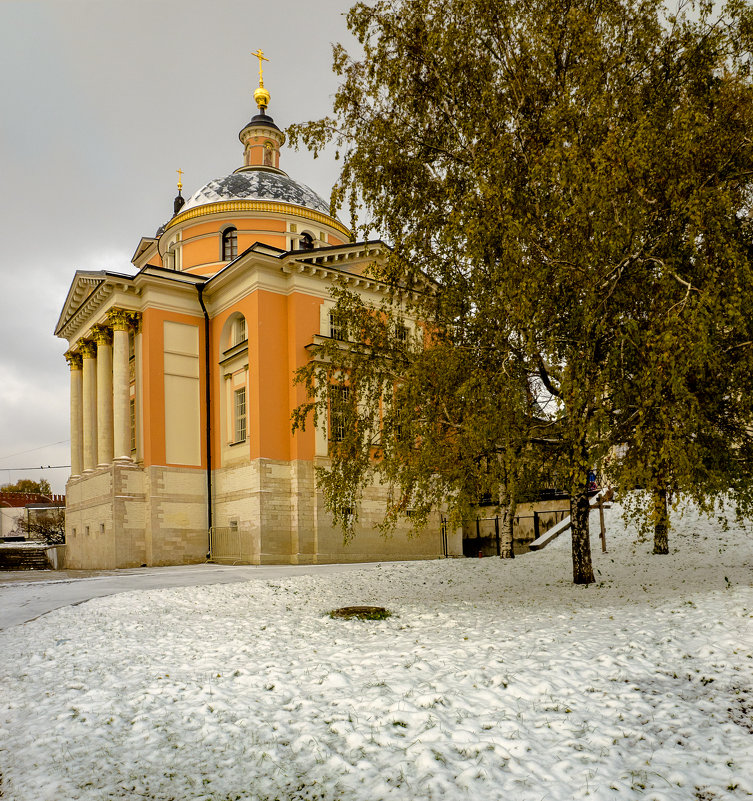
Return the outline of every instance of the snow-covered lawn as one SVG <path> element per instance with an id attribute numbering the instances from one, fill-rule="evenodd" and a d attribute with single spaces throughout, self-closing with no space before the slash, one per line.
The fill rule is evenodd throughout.
<path id="1" fill-rule="evenodd" d="M 753 534 L 734 525 L 728 532 L 691 514 L 675 522 L 670 556 L 656 557 L 619 522 L 617 506 L 608 513 L 608 554 L 593 543 L 598 585 L 572 586 L 568 534 L 544 550 L 510 561 L 493 558 L 390 565 L 334 575 L 300 576 L 283 580 L 126 593 L 64 609 L 0 633 L 0 796 L 13 801 L 137 799 L 229 801 L 233 799 L 352 801 L 440 799 L 492 800 L 621 799 L 702 801 L 745 798 L 753 792 Z M 380 604 L 394 612 L 386 621 L 335 620 L 325 614 L 336 606 Z"/>

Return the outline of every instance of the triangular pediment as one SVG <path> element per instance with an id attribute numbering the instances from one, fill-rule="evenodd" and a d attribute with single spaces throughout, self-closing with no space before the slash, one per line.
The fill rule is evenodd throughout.
<path id="1" fill-rule="evenodd" d="M 123 275 L 101 271 L 77 271 L 72 282 L 55 329 L 55 335 L 66 338 L 69 329 L 74 326 L 78 320 L 88 315 L 103 302 L 113 289 L 113 280 L 120 282 L 126 281 L 131 282 L 132 276 Z"/>
<path id="2" fill-rule="evenodd" d="M 140 262 L 143 261 L 144 256 L 155 249 L 159 239 L 152 237 L 142 237 L 131 259 L 131 263 L 138 267 L 143 266 Z"/>
<path id="3" fill-rule="evenodd" d="M 70 287 L 55 329 L 55 334 L 59 335 L 62 328 L 65 324 L 105 280 L 105 271 L 86 272 L 77 270 Z"/>

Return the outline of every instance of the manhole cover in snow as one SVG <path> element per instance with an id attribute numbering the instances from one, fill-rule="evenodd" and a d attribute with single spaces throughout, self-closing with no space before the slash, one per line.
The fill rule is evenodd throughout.
<path id="1" fill-rule="evenodd" d="M 381 620 L 389 617 L 391 614 L 386 608 L 377 606 L 349 606 L 333 610 L 329 615 L 334 618 L 355 618 L 365 620 Z"/>

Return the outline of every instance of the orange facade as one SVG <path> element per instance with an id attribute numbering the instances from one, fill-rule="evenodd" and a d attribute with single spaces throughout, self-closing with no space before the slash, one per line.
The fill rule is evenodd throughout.
<path id="1" fill-rule="evenodd" d="M 316 484 L 315 465 L 327 459 L 327 431 L 324 425 L 292 433 L 292 411 L 307 400 L 305 389 L 294 382 L 295 371 L 307 363 L 316 338 L 330 336 L 331 290 L 337 282 L 349 283 L 376 305 L 385 291 L 363 273 L 382 251 L 381 243 L 353 243 L 345 226 L 330 213 L 327 201 L 280 170 L 280 149 L 286 137 L 262 107 L 240 133 L 244 162 L 233 174 L 208 182 L 185 201 L 179 191 L 171 220 L 153 237 L 142 237 L 133 258 L 137 275 L 79 271 L 70 289 L 55 333 L 69 341 L 72 464 L 77 466 L 68 484 L 69 567 L 104 568 L 203 561 L 207 557 L 256 563 L 336 561 L 438 556 L 439 538 L 392 546 L 365 528 L 350 550 L 333 526 Z M 242 553 L 227 553 L 227 542 L 242 542 Z M 367 515 L 380 513 L 376 499 Z"/>

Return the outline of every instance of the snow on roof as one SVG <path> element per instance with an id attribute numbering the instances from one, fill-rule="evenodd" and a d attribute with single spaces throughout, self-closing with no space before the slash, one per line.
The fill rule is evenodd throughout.
<path id="1" fill-rule="evenodd" d="M 267 200 L 287 203 L 306 207 L 329 215 L 329 205 L 322 198 L 306 185 L 295 181 L 286 175 L 258 170 L 249 170 L 228 175 L 211 181 L 192 195 L 181 209 L 180 213 L 199 206 L 222 201 L 242 199 Z"/>

